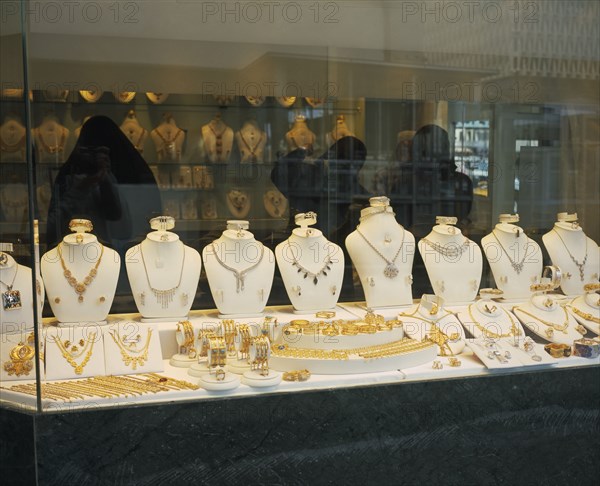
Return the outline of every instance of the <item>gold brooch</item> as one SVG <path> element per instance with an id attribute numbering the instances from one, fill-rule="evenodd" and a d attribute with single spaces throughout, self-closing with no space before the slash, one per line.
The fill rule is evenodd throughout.
<path id="1" fill-rule="evenodd" d="M 33 333 L 30 333 L 27 339 L 27 344 L 20 342 L 12 348 L 9 354 L 10 360 L 5 362 L 3 366 L 4 370 L 8 373 L 9 376 L 14 375 L 19 376 L 24 375 L 28 376 L 33 368 L 33 364 L 32 360 L 35 355 L 35 349 L 31 345 L 33 342 Z"/>

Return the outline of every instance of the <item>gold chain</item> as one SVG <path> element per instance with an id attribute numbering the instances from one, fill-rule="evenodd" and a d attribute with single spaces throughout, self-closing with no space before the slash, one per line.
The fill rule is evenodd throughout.
<path id="1" fill-rule="evenodd" d="M 591 321 L 597 324 L 600 324 L 600 318 L 596 317 L 590 313 L 587 313 L 577 308 L 572 305 L 568 305 L 574 313 L 583 319 Z"/>
<path id="2" fill-rule="evenodd" d="M 548 327 L 554 330 L 559 331 L 567 335 L 567 328 L 569 324 L 569 317 L 568 313 L 564 307 L 561 308 L 565 314 L 565 322 L 562 324 L 557 324 L 552 322 L 546 321 L 518 307 L 517 306 L 514 310 L 522 313 L 530 317 L 535 319 L 543 324 Z"/>
<path id="3" fill-rule="evenodd" d="M 440 320 L 449 315 L 453 314 L 447 310 L 445 314 L 434 321 L 417 315 L 421 305 L 420 303 L 412 314 L 400 313 L 401 316 L 416 318 L 430 324 L 431 328 L 425 337 L 425 339 L 430 341 L 438 345 L 442 356 L 446 356 L 448 351 L 449 355 L 454 355 L 454 353 L 449 346 L 448 341 L 455 341 L 460 338 L 460 333 L 454 333 L 449 336 L 442 331 L 437 324 Z"/>
<path id="4" fill-rule="evenodd" d="M 136 370 L 138 365 L 143 367 L 148 358 L 148 351 L 153 331 L 151 327 L 147 332 L 147 338 L 144 347 L 140 349 L 126 348 L 118 336 L 116 331 L 110 329 L 109 333 L 114 341 L 120 349 L 123 362 L 127 366 L 131 366 L 133 370 Z M 133 356 L 130 354 L 139 354 L 139 356 Z"/>
<path id="5" fill-rule="evenodd" d="M 73 356 L 58 337 L 54 336 L 54 341 L 61 352 L 63 356 L 70 365 L 74 368 L 75 374 L 80 375 L 82 374 L 85 367 L 88 363 L 91 358 L 93 352 L 93 348 L 95 343 L 96 333 L 91 333 L 90 337 L 87 340 L 85 346 L 81 352 L 76 356 L 82 356 L 85 352 L 85 356 L 82 362 L 78 365 Z"/>
<path id="6" fill-rule="evenodd" d="M 508 311 L 501 309 L 509 318 L 511 323 L 510 331 L 506 334 L 498 334 L 493 332 L 489 330 L 477 321 L 473 315 L 471 309 L 474 304 L 468 305 L 468 312 L 470 317 L 472 321 L 481 332 L 487 337 L 494 338 L 494 339 L 505 338 L 516 336 L 520 336 L 522 333 L 518 327 L 515 321 Z"/>
<path id="7" fill-rule="evenodd" d="M 78 295 L 78 300 L 81 304 L 84 299 L 83 295 L 96 276 L 104 251 L 104 246 L 100 244 L 101 250 L 100 255 L 95 265 L 84 279 L 82 282 L 78 282 L 73 276 L 71 271 L 67 267 L 62 254 L 61 244 L 58 244 L 57 250 L 63 271 L 63 275 Z"/>

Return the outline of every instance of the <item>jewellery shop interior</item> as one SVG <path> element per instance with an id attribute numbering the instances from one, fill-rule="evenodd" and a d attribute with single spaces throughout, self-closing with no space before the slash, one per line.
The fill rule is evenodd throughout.
<path id="1" fill-rule="evenodd" d="M 193 2 L 159 2 L 116 2 L 122 19 L 133 15 L 136 23 L 116 22 L 106 3 L 99 23 L 63 18 L 50 23 L 42 2 L 11 2 L 26 13 L 3 15 L 0 117 L 0 283 L 1 287 L 0 400 L 3 407 L 38 413 L 120 408 L 141 405 L 275 395 L 373 385 L 396 385 L 524 374 L 539 376 L 570 368 L 573 378 L 600 363 L 599 77 L 598 6 L 595 2 L 522 2 L 519 17 L 510 9 L 495 23 L 476 9 L 473 21 L 448 22 L 442 1 L 439 22 L 418 12 L 419 2 L 347 2 L 316 2 L 296 23 L 285 17 L 249 22 L 239 1 L 238 22 Z"/>

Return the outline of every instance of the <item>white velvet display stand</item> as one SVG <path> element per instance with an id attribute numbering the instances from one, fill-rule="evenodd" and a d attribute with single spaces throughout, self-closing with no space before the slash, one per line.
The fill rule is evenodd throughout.
<path id="1" fill-rule="evenodd" d="M 160 372 L 164 372 L 164 363 L 162 357 L 159 329 L 157 325 L 128 321 L 108 325 L 104 333 L 104 346 L 106 375 L 121 375 Z M 147 349 L 147 358 L 143 363 L 139 361 L 126 364 L 125 360 L 127 356 L 137 358 L 141 356 L 143 349 Z M 116 343 L 115 339 L 119 340 L 125 351 Z M 148 348 L 144 347 L 148 341 Z"/>
<path id="2" fill-rule="evenodd" d="M 6 253 L 1 248 L 12 248 L 12 244 L 0 244 L 0 251 L 6 256 L 6 264 L 0 267 L 0 294 L 3 294 L 8 292 L 8 285 L 14 291 L 19 291 L 21 307 L 12 309 L 4 308 L 3 297 L 0 295 L 0 303 L 2 307 L 0 311 L 0 330 L 2 334 L 6 333 L 23 332 L 34 328 L 32 283 L 31 268 L 18 264 L 14 258 Z M 41 312 L 44 302 L 44 286 L 41 277 L 37 277 L 37 287 L 38 316 L 41 316 Z"/>
<path id="3" fill-rule="evenodd" d="M 221 380 L 217 380 L 216 376 L 216 372 L 207 373 L 203 374 L 199 377 L 198 384 L 203 388 L 210 391 L 226 391 L 235 389 L 240 386 L 241 382 L 240 377 L 233 373 L 225 371 L 225 377 Z"/>
<path id="4" fill-rule="evenodd" d="M 397 223 L 396 219 L 387 197 L 375 197 L 370 199 L 370 207 L 362 209 L 359 227 L 347 237 L 345 242 L 347 250 L 358 273 L 365 295 L 367 307 L 375 308 L 411 305 L 413 301 L 412 292 L 412 270 L 415 247 L 415 240 L 413 235 Z M 373 249 L 370 245 L 374 246 L 377 250 Z"/>
<path id="5" fill-rule="evenodd" d="M 316 213 L 302 213 L 297 215 L 295 219 L 300 228 L 295 228 L 289 238 L 275 247 L 275 254 L 287 294 L 295 310 L 300 313 L 306 313 L 333 309 L 339 298 L 343 279 L 344 265 L 344 257 L 342 249 L 337 245 L 328 241 L 320 230 L 307 227 L 316 224 Z"/>
<path id="6" fill-rule="evenodd" d="M 103 334 L 108 327 L 97 323 L 83 326 L 64 324 L 46 329 L 45 344 L 45 380 L 52 380 L 75 379 L 95 376 L 106 376 L 104 343 Z M 75 364 L 80 366 L 86 358 L 88 348 L 87 343 L 93 344 L 92 351 L 89 360 L 83 368 L 81 373 L 77 374 L 74 367 L 63 357 L 62 352 L 56 342 L 58 338 L 63 344 L 69 340 L 71 346 L 75 345 L 78 349 L 77 353 L 83 351 L 80 356 L 73 358 Z M 82 348 L 79 342 L 82 338 L 85 344 Z M 113 359 L 120 359 L 116 355 Z"/>
<path id="7" fill-rule="evenodd" d="M 511 339 L 516 335 L 516 339 L 525 335 L 524 331 L 519 320 L 507 310 L 489 298 L 491 295 L 481 292 L 481 299 L 474 303 L 470 304 L 463 310 L 458 313 L 458 318 L 465 328 L 476 338 L 485 338 L 489 336 L 496 339 Z M 503 335 L 503 338 L 496 338 L 495 335 Z M 483 327 L 487 333 L 482 330 L 479 326 Z"/>
<path id="8" fill-rule="evenodd" d="M 572 345 L 574 340 L 582 338 L 582 334 L 576 330 L 578 323 L 570 313 L 565 313 L 565 308 L 560 305 L 556 296 L 537 292 L 535 292 L 528 301 L 518 306 L 513 308 L 513 312 L 519 319 L 525 327 L 544 340 L 556 343 Z M 538 318 L 561 326 L 568 320 L 569 323 L 564 332 L 557 330 L 554 331 L 551 337 L 545 332 L 549 327 L 540 322 Z M 521 312 L 520 308 L 537 317 L 535 319 Z M 547 307 L 545 303 L 553 303 Z"/>
<path id="9" fill-rule="evenodd" d="M 436 295 L 424 294 L 421 299 L 421 302 L 411 310 L 404 313 L 400 313 L 398 317 L 403 323 L 405 335 L 422 342 L 431 332 L 432 326 L 428 321 L 433 321 L 440 331 L 449 337 L 454 334 L 458 334 L 458 338 L 453 340 L 448 340 L 447 343 L 452 355 L 457 355 L 461 353 L 465 347 L 465 336 L 463 327 L 457 317 L 452 313 L 444 309 L 444 299 Z M 436 345 L 438 351 L 438 355 L 443 355 L 442 350 Z"/>
<path id="10" fill-rule="evenodd" d="M 126 256 L 126 269 L 136 306 L 142 317 L 142 322 L 174 322 L 185 319 L 188 315 L 194 299 L 200 276 L 202 262 L 198 251 L 182 243 L 178 235 L 165 229 L 159 229 L 148 234 L 145 240 L 128 250 Z M 170 291 L 170 295 L 163 295 Z"/>
<path id="11" fill-rule="evenodd" d="M 553 264 L 559 267 L 562 272 L 561 289 L 565 295 L 576 296 L 584 293 L 583 288 L 585 284 L 598 282 L 600 272 L 600 250 L 598 246 L 591 238 L 587 237 L 577 222 L 577 214 L 558 213 L 557 217 L 558 221 L 554 225 L 553 229 L 542 237 L 545 246 Z M 583 271 L 582 276 L 579 265 L 575 264 L 574 259 L 580 264 Z"/>
<path id="12" fill-rule="evenodd" d="M 478 245 L 464 236 L 451 222 L 455 222 L 457 218 L 437 216 L 436 220 L 437 224 L 427 236 L 418 243 L 419 251 L 422 257 L 435 294 L 443 298 L 447 304 L 458 304 L 472 302 L 477 294 L 481 278 L 483 262 L 481 249 Z M 424 241 L 425 239 L 442 249 L 451 252 L 451 255 L 443 255 L 432 246 Z M 461 254 L 460 249 L 467 240 L 469 244 Z"/>
<path id="13" fill-rule="evenodd" d="M 504 292 L 503 298 L 508 301 L 527 299 L 530 295 L 529 287 L 539 279 L 542 271 L 543 263 L 543 256 L 540 246 L 533 240 L 529 238 L 520 227 L 514 224 L 519 221 L 518 215 L 501 214 L 499 217 L 500 221 L 491 233 L 482 238 L 482 244 L 485 255 L 490 265 L 497 287 Z"/>
<path id="14" fill-rule="evenodd" d="M 96 276 L 87 287 L 84 293 L 82 303 L 78 299 L 78 295 L 65 277 L 61 264 L 57 246 L 43 256 L 41 262 L 41 270 L 46 286 L 48 301 L 55 317 L 62 323 L 78 323 L 83 326 L 92 323 L 104 323 L 111 307 L 115 294 L 120 268 L 120 258 L 117 252 L 105 246 Z M 77 242 L 75 234 L 66 235 L 60 245 L 65 264 L 77 281 L 82 282 L 94 267 L 101 253 L 101 245 L 93 234 L 85 233 L 81 243 Z"/>
<path id="15" fill-rule="evenodd" d="M 272 285 L 275 266 L 275 259 L 272 251 L 255 239 L 253 234 L 248 231 L 249 225 L 248 221 L 229 220 L 227 224 L 227 228 L 218 239 L 203 249 L 202 255 L 212 296 L 219 311 L 219 317 L 234 318 L 261 316 L 269 297 Z"/>
<path id="16" fill-rule="evenodd" d="M 269 368 L 266 374 L 263 375 L 259 370 L 250 370 L 243 373 L 242 378 L 242 383 L 243 383 L 254 388 L 269 388 L 278 385 L 282 380 L 282 373 Z M 254 343 L 251 343 L 249 351 L 249 363 L 255 362 L 256 354 L 256 349 Z M 267 352 L 267 362 L 269 362 L 271 357 L 271 345 L 269 341 Z"/>
<path id="17" fill-rule="evenodd" d="M 589 292 L 572 300 L 567 306 L 567 308 L 572 314 L 575 319 L 589 330 L 596 334 L 600 334 L 600 324 L 591 319 L 587 319 L 578 314 L 573 311 L 573 307 L 583 313 L 587 314 L 596 319 L 600 319 L 600 296 L 595 292 Z"/>

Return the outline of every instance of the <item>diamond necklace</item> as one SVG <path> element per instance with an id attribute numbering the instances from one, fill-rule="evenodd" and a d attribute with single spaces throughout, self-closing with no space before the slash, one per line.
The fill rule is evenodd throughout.
<path id="1" fill-rule="evenodd" d="M 518 327 L 516 322 L 510 314 L 509 312 L 502 308 L 500 309 L 509 317 L 511 324 L 510 331 L 505 334 L 499 334 L 489 330 L 483 325 L 477 321 L 473 315 L 472 310 L 474 304 L 470 304 L 467 309 L 469 316 L 478 329 L 482 332 L 485 337 L 494 339 L 505 338 L 520 336 L 522 333 Z"/>
<path id="2" fill-rule="evenodd" d="M 157 289 L 152 286 L 150 279 L 143 252 L 142 244 L 140 244 L 140 252 L 147 280 L 148 285 L 155 296 L 157 301 L 161 306 L 164 309 L 168 308 L 169 304 L 173 301 L 175 293 L 181 284 L 183 273 L 185 266 L 185 247 L 182 242 L 183 249 L 183 253 L 181 269 L 178 283 L 175 287 L 168 289 Z"/>
<path id="3" fill-rule="evenodd" d="M 571 253 L 568 247 L 558 232 L 555 228 L 551 229 L 556 233 L 563 244 L 568 254 L 572 260 L 574 264 L 578 267 L 580 275 L 581 282 L 584 282 L 585 265 L 588 257 L 588 253 L 587 248 L 588 250 L 587 237 L 586 239 L 585 246 L 586 252 L 582 262 L 580 263 Z"/>
<path id="4" fill-rule="evenodd" d="M 519 263 L 513 260 L 502 244 L 500 240 L 495 233 L 493 229 L 492 234 L 499 244 L 501 248 L 508 258 L 513 268 L 517 274 L 520 274 L 523 269 L 524 263 L 527 256 L 527 249 L 529 245 L 529 242 L 527 242 L 524 249 L 524 253 L 523 257 Z"/>
<path id="5" fill-rule="evenodd" d="M 328 271 L 331 270 L 331 266 L 332 262 L 331 255 L 327 253 L 323 266 L 317 273 L 313 273 L 301 265 L 295 256 L 288 238 L 287 243 L 293 260 L 292 265 L 298 269 L 296 273 L 304 273 L 304 277 L 305 279 L 309 277 L 313 278 L 313 284 L 317 286 L 318 279 L 321 275 L 326 276 Z"/>
<path id="6" fill-rule="evenodd" d="M 264 245 L 260 244 L 261 252 L 257 262 L 242 270 L 238 270 L 234 268 L 227 265 L 218 255 L 215 242 L 214 241 L 211 245 L 215 258 L 220 265 L 227 270 L 233 273 L 236 278 L 236 293 L 238 293 L 245 290 L 245 282 L 246 274 L 250 271 L 257 267 L 261 262 L 263 258 L 264 254 Z"/>
<path id="7" fill-rule="evenodd" d="M 468 249 L 470 244 L 470 240 L 466 238 L 464 242 L 460 246 L 456 246 L 456 243 L 449 246 L 447 246 L 451 244 L 442 245 L 439 243 L 430 241 L 426 238 L 421 239 L 444 257 L 455 258 L 461 255 Z"/>
<path id="8" fill-rule="evenodd" d="M 395 263 L 403 247 L 405 232 L 402 232 L 402 239 L 399 247 L 394 257 L 390 260 L 383 255 L 380 250 L 375 247 L 360 230 L 357 226 L 356 231 L 372 249 L 384 260 L 387 264 L 383 271 L 384 276 L 391 279 L 395 278 L 398 275 L 399 271 Z"/>

